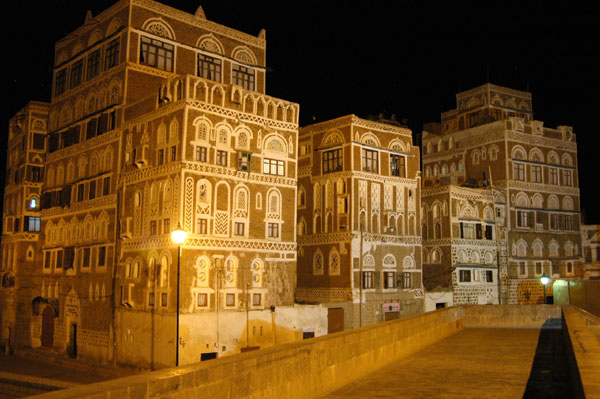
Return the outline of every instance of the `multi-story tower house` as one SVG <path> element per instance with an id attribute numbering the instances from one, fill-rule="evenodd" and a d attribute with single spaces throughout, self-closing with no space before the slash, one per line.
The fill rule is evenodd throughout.
<path id="1" fill-rule="evenodd" d="M 38 302 L 42 297 L 31 288 L 40 282 L 33 277 L 36 263 L 40 262 L 41 255 L 38 249 L 41 225 L 40 212 L 40 203 L 45 155 L 45 147 L 48 113 L 48 103 L 31 102 L 14 116 L 9 123 L 7 161 L 4 195 L 4 207 L 2 241 L 2 257 L 0 265 L 0 322 L 1 330 L 0 345 L 4 349 L 29 343 L 31 332 L 32 304 L 36 310 Z M 45 300 L 56 301 L 45 296 Z"/>
<path id="2" fill-rule="evenodd" d="M 505 220 L 498 215 L 506 215 L 504 198 L 498 190 L 494 192 L 489 188 L 470 188 L 447 184 L 423 189 L 422 196 L 423 272 L 423 282 L 426 293 L 426 311 L 447 306 L 469 304 L 497 304 L 499 300 L 498 259 L 501 265 L 506 261 L 498 255 L 506 252 L 506 239 Z"/>
<path id="3" fill-rule="evenodd" d="M 296 221 L 298 105 L 265 95 L 265 31 L 253 36 L 207 20 L 201 7 L 192 15 L 149 0 L 123 0 L 96 16 L 87 15 L 86 23 L 56 44 L 53 90 L 47 118 L 48 132 L 45 179 L 42 196 L 41 258 L 33 264 L 36 281 L 27 301 L 39 304 L 32 317 L 31 345 L 47 345 L 79 357 L 149 367 L 188 363 L 239 351 L 245 348 L 270 345 L 326 332 L 326 326 L 314 320 L 325 320 L 326 314 L 317 307 L 293 305 L 296 274 Z M 180 225 L 188 234 L 179 250 L 169 234 Z M 298 323 L 298 318 L 305 316 L 314 323 Z M 13 246 L 6 246 L 6 253 L 15 253 Z M 11 161 L 10 172 L 20 161 Z M 17 194 L 9 189 L 10 199 Z"/>
<path id="4" fill-rule="evenodd" d="M 399 124 L 370 121 L 351 115 L 332 120 L 301 128 L 299 148 L 298 211 L 298 281 L 295 300 L 305 303 L 321 303 L 329 308 L 329 332 L 369 324 L 423 311 L 423 296 L 421 270 L 420 197 L 419 148 L 412 145 L 412 132 Z"/>
<path id="5" fill-rule="evenodd" d="M 581 278 L 582 272 L 579 195 L 577 175 L 577 146 L 571 126 L 548 128 L 540 121 L 533 120 L 531 94 L 490 84 L 457 94 L 457 109 L 443 113 L 440 126 L 426 129 L 423 135 L 424 188 L 446 183 L 473 186 L 492 185 L 506 200 L 506 216 L 507 236 L 507 270 L 501 270 L 504 303 L 540 303 L 544 301 L 539 278 L 544 274 L 553 278 Z"/>

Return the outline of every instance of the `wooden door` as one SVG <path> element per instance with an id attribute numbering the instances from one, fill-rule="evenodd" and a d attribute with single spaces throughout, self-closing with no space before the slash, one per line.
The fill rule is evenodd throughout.
<path id="1" fill-rule="evenodd" d="M 54 309 L 50 306 L 45 306 L 42 316 L 42 327 L 41 340 L 42 346 L 52 348 L 53 346 L 54 322 Z"/>
<path id="2" fill-rule="evenodd" d="M 344 330 L 344 308 L 328 308 L 328 334 L 329 334 Z"/>

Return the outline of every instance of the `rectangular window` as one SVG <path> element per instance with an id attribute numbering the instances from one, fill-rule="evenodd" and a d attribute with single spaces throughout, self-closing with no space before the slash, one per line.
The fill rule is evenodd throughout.
<path id="1" fill-rule="evenodd" d="M 82 182 L 82 184 L 79 184 L 77 188 L 77 201 L 80 202 L 84 200 L 84 192 L 85 186 Z"/>
<path id="2" fill-rule="evenodd" d="M 226 306 L 231 307 L 235 306 L 235 294 L 231 293 L 227 293 L 226 296 Z"/>
<path id="3" fill-rule="evenodd" d="M 461 223 L 462 225 L 462 237 L 460 238 L 469 239 L 475 239 L 475 225 L 471 223 Z"/>
<path id="4" fill-rule="evenodd" d="M 74 88 L 78 86 L 82 83 L 83 65 L 83 59 L 81 59 L 77 61 L 71 66 L 70 81 L 70 88 Z"/>
<path id="5" fill-rule="evenodd" d="M 58 269 L 62 269 L 63 267 L 63 250 L 58 250 L 56 256 L 56 268 Z"/>
<path id="6" fill-rule="evenodd" d="M 245 152 L 240 152 L 238 156 L 238 170 L 242 171 L 249 172 L 251 167 L 251 153 Z"/>
<path id="7" fill-rule="evenodd" d="M 535 273 L 538 277 L 539 276 L 543 273 L 543 269 L 542 264 L 541 262 L 535 262 Z"/>
<path id="8" fill-rule="evenodd" d="M 26 216 L 24 218 L 24 231 L 35 232 L 39 232 L 41 224 L 40 217 Z"/>
<path id="9" fill-rule="evenodd" d="M 379 165 L 378 156 L 378 152 L 376 151 L 363 148 L 362 151 L 362 170 L 368 172 L 378 173 L 378 163 Z"/>
<path id="10" fill-rule="evenodd" d="M 198 293 L 198 295 L 197 300 L 198 298 L 197 306 L 200 307 L 207 307 L 208 305 L 208 294 L 204 293 Z"/>
<path id="11" fill-rule="evenodd" d="M 245 227 L 245 223 L 239 222 L 235 222 L 234 227 L 234 234 L 238 236 L 243 236 L 244 234 Z"/>
<path id="12" fill-rule="evenodd" d="M 555 213 L 551 214 L 550 215 L 550 228 L 554 230 L 558 230 L 560 228 L 559 221 L 559 214 L 553 214 Z"/>
<path id="13" fill-rule="evenodd" d="M 572 274 L 573 272 L 573 266 L 572 262 L 567 262 L 567 272 L 568 274 Z"/>
<path id="14" fill-rule="evenodd" d="M 268 237 L 271 238 L 278 238 L 279 236 L 279 223 L 268 223 Z"/>
<path id="15" fill-rule="evenodd" d="M 33 149 L 40 150 L 44 150 L 45 148 L 45 135 L 37 133 L 33 133 Z"/>
<path id="16" fill-rule="evenodd" d="M 374 287 L 374 275 L 373 277 L 374 272 L 363 272 L 362 281 L 364 290 L 365 289 L 375 288 Z"/>
<path id="17" fill-rule="evenodd" d="M 549 171 L 549 183 L 553 185 L 558 185 L 558 172 L 557 168 L 550 168 Z"/>
<path id="18" fill-rule="evenodd" d="M 459 273 L 459 281 L 462 282 L 471 282 L 471 270 L 460 270 Z"/>
<path id="19" fill-rule="evenodd" d="M 404 272 L 403 275 L 403 288 L 408 289 L 408 288 L 412 288 L 413 284 L 412 273 L 406 272 Z"/>
<path id="20" fill-rule="evenodd" d="M 83 249 L 83 255 L 82 268 L 89 268 L 90 266 L 91 249 L 88 247 Z"/>
<path id="21" fill-rule="evenodd" d="M 198 69 L 197 73 L 199 77 L 219 82 L 221 82 L 221 60 L 217 58 L 212 57 L 202 54 L 198 54 Z"/>
<path id="22" fill-rule="evenodd" d="M 322 152 L 322 163 L 323 173 L 328 173 L 343 170 L 343 151 L 340 147 L 340 149 L 336 149 L 328 151 Z"/>
<path id="23" fill-rule="evenodd" d="M 563 170 L 563 185 L 568 186 L 572 186 L 572 174 L 570 170 Z"/>
<path id="24" fill-rule="evenodd" d="M 103 195 L 109 195 L 110 193 L 110 177 L 105 177 L 103 180 Z"/>
<path id="25" fill-rule="evenodd" d="M 396 273 L 394 272 L 384 272 L 384 288 L 396 288 Z"/>
<path id="26" fill-rule="evenodd" d="M 526 266 L 525 262 L 519 262 L 519 276 L 525 276 L 527 273 Z"/>
<path id="27" fill-rule="evenodd" d="M 55 96 L 61 95 L 62 94 L 66 91 L 67 75 L 67 69 L 65 68 L 56 73 L 55 82 Z"/>
<path id="28" fill-rule="evenodd" d="M 163 220 L 163 234 L 168 234 L 171 232 L 170 225 L 170 219 L 167 218 Z"/>
<path id="29" fill-rule="evenodd" d="M 254 293 L 252 297 L 252 305 L 255 306 L 261 306 L 262 300 L 262 295 L 259 293 Z"/>
<path id="30" fill-rule="evenodd" d="M 51 253 L 50 251 L 46 251 L 45 253 L 44 262 L 44 269 L 49 269 L 51 266 Z"/>
<path id="31" fill-rule="evenodd" d="M 157 165 L 161 165 L 164 164 L 164 149 L 159 149 L 157 153 Z"/>
<path id="32" fill-rule="evenodd" d="M 486 225 L 485 228 L 485 239 L 488 240 L 492 240 L 493 238 L 493 229 L 491 225 Z"/>
<path id="33" fill-rule="evenodd" d="M 157 221 L 155 220 L 151 221 L 150 222 L 150 234 L 152 235 L 156 235 L 157 233 Z"/>
<path id="34" fill-rule="evenodd" d="M 101 267 L 106 266 L 106 248 L 105 246 L 101 246 L 98 250 L 98 255 L 97 266 Z"/>
<path id="35" fill-rule="evenodd" d="M 514 180 L 525 181 L 525 165 L 520 163 L 513 163 L 513 178 Z"/>
<path id="36" fill-rule="evenodd" d="M 241 86 L 247 90 L 255 90 L 255 73 L 254 69 L 249 68 L 242 66 L 238 64 L 232 64 L 232 83 Z"/>
<path id="37" fill-rule="evenodd" d="M 87 61 L 87 69 L 86 80 L 90 80 L 99 74 L 100 68 L 100 49 L 88 54 Z"/>
<path id="38" fill-rule="evenodd" d="M 205 147 L 197 146 L 196 148 L 195 155 L 196 153 L 195 159 L 196 161 L 201 162 L 207 162 L 207 148 Z"/>
<path id="39" fill-rule="evenodd" d="M 203 218 L 198 218 L 197 221 L 197 234 L 207 234 L 207 227 L 208 223 L 207 219 Z"/>
<path id="40" fill-rule="evenodd" d="M 517 227 L 529 227 L 528 220 L 528 212 L 524 211 L 517 211 Z"/>
<path id="41" fill-rule="evenodd" d="M 536 183 L 542 183 L 542 167 L 538 165 L 532 165 L 531 168 L 531 182 Z"/>
<path id="42" fill-rule="evenodd" d="M 171 146 L 170 151 L 170 160 L 171 162 L 176 161 L 177 157 L 177 146 Z"/>
<path id="43" fill-rule="evenodd" d="M 141 38 L 140 59 L 140 63 L 159 69 L 171 72 L 173 71 L 174 50 L 174 46 L 170 44 L 157 40 L 142 36 Z"/>
<path id="44" fill-rule="evenodd" d="M 489 283 L 493 283 L 493 271 L 489 270 L 488 269 L 485 273 L 486 277 L 486 281 Z"/>
<path id="45" fill-rule="evenodd" d="M 149 293 L 148 298 L 148 306 L 153 307 L 155 306 L 155 294 L 153 293 Z"/>
<path id="46" fill-rule="evenodd" d="M 119 59 L 120 43 L 120 39 L 118 38 L 113 40 L 107 44 L 106 48 L 105 57 L 105 70 L 107 70 L 117 65 L 118 65 Z"/>
<path id="47" fill-rule="evenodd" d="M 168 297 L 167 293 L 162 293 L 161 296 L 161 306 L 163 307 L 167 307 L 168 305 Z"/>
<path id="48" fill-rule="evenodd" d="M 285 161 L 265 158 L 263 160 L 263 173 L 266 174 L 284 176 L 285 172 L 284 171 L 284 166 L 285 166 L 284 162 Z"/>
<path id="49" fill-rule="evenodd" d="M 565 215 L 565 229 L 568 230 L 573 230 L 573 216 L 571 215 Z"/>
<path id="50" fill-rule="evenodd" d="M 405 157 L 397 155 L 392 154 L 391 156 L 390 154 L 390 174 L 391 176 L 402 177 L 406 177 L 405 164 Z"/>
<path id="51" fill-rule="evenodd" d="M 91 180 L 89 184 L 89 190 L 88 197 L 90 200 L 95 198 L 96 194 L 96 182 L 95 180 Z"/>
<path id="52" fill-rule="evenodd" d="M 226 151 L 218 150 L 217 149 L 216 156 L 216 164 L 222 166 L 227 166 L 227 157 L 228 153 Z"/>

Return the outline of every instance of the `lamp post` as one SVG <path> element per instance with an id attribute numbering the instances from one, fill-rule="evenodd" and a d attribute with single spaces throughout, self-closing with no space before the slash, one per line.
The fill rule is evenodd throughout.
<path id="1" fill-rule="evenodd" d="M 180 271 L 181 249 L 181 245 L 185 240 L 187 234 L 185 230 L 184 231 L 180 223 L 178 223 L 178 227 L 171 232 L 171 238 L 174 243 L 178 245 L 177 273 L 176 296 L 176 362 L 176 367 L 180 366 L 179 365 L 179 328 L 180 306 Z"/>
<path id="2" fill-rule="evenodd" d="M 540 282 L 541 282 L 543 286 L 544 304 L 546 304 L 546 286 L 550 281 L 550 277 L 548 277 L 544 272 L 540 278 Z"/>

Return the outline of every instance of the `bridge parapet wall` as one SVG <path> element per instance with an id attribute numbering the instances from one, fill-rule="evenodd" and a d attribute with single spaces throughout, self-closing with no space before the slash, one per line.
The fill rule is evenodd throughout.
<path id="1" fill-rule="evenodd" d="M 452 307 L 437 311 L 408 317 L 388 322 L 340 332 L 307 340 L 226 357 L 183 367 L 167 369 L 36 396 L 42 398 L 80 399 L 85 398 L 101 399 L 118 398 L 126 399 L 165 398 L 174 399 L 196 397 L 225 398 L 313 398 L 330 392 L 387 364 L 418 351 L 463 329 L 461 307 Z"/>
<path id="2" fill-rule="evenodd" d="M 563 337 L 567 358 L 569 377 L 571 381 L 571 386 L 575 391 L 573 393 L 575 398 L 600 398 L 600 380 L 598 376 L 600 372 L 600 343 L 591 328 L 589 328 L 590 320 L 594 320 L 594 316 L 573 306 L 564 305 L 562 311 Z"/>
<path id="3" fill-rule="evenodd" d="M 559 321 L 561 317 L 561 307 L 557 305 L 463 305 L 464 327 L 504 328 L 540 328 L 549 320 L 554 320 Z"/>

